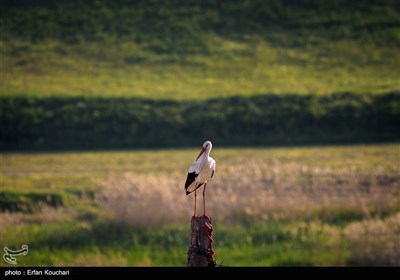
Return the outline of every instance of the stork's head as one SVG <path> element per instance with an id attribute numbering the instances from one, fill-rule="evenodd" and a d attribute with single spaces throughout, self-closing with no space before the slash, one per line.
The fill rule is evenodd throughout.
<path id="1" fill-rule="evenodd" d="M 205 141 L 203 144 L 203 146 L 197 158 L 196 159 L 196 160 L 199 159 L 202 154 L 206 151 L 210 151 L 212 148 L 212 143 L 209 141 Z"/>
<path id="2" fill-rule="evenodd" d="M 212 146 L 212 143 L 209 141 L 205 141 L 203 144 L 203 148 L 206 149 L 207 149 L 211 150 Z"/>

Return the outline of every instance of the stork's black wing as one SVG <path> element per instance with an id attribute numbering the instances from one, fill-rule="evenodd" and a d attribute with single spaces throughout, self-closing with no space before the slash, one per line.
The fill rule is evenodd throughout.
<path id="1" fill-rule="evenodd" d="M 198 175 L 199 174 L 194 173 L 196 172 L 190 172 L 192 173 L 188 173 L 187 178 L 185 184 L 185 190 L 193 183 Z"/>

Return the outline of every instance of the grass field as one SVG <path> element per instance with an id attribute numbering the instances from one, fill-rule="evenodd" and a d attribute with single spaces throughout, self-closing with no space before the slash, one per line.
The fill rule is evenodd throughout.
<path id="1" fill-rule="evenodd" d="M 55 4 L 45 1 L 34 5 L 25 1 L 5 1 L 0 26 L 3 35 L 0 42 L 2 84 L 0 94 L 6 96 L 45 96 L 142 97 L 160 99 L 204 99 L 224 97 L 235 95 L 250 95 L 270 93 L 327 94 L 338 92 L 369 93 L 379 93 L 399 90 L 400 36 L 400 27 L 398 6 L 395 1 L 347 1 L 337 0 L 329 2 L 299 0 L 295 2 L 281 1 L 191 1 L 118 1 L 112 2 L 99 0 L 80 2 L 59 1 Z"/>
<path id="2" fill-rule="evenodd" d="M 221 149 L 216 146 L 211 154 L 217 161 L 216 175 L 207 188 L 208 214 L 213 218 L 214 232 L 214 247 L 217 262 L 225 266 L 238 266 L 393 265 L 398 266 L 400 258 L 400 161 L 400 145 L 388 145 L 307 147 L 299 148 Z M 188 166 L 198 151 L 193 149 L 175 150 L 122 151 L 116 152 L 2 153 L 1 164 L 2 175 L 1 188 L 1 246 L 17 249 L 23 244 L 29 244 L 29 254 L 18 258 L 18 265 L 169 266 L 185 266 L 193 201 L 193 197 L 184 195 L 183 186 Z"/>
<path id="3" fill-rule="evenodd" d="M 1 74 L 2 78 L 1 95 L 6 96 L 43 96 L 138 97 L 181 100 L 194 99 L 200 100 L 239 95 L 250 95 L 270 93 L 327 94 L 338 92 L 371 93 L 380 93 L 398 90 L 400 87 L 398 66 L 400 62 L 400 53 L 397 47 L 378 47 L 350 41 L 324 42 L 322 46 L 312 44 L 299 48 L 275 47 L 261 40 L 246 42 L 218 39 L 218 51 L 211 55 L 167 56 L 145 53 L 142 61 L 133 63 L 126 62 L 126 58 L 141 52 L 133 43 L 118 43 L 118 47 L 112 44 L 103 46 L 87 43 L 75 46 L 70 46 L 54 41 L 33 44 L 21 41 L 2 42 L 0 46 L 2 55 Z"/>
<path id="4" fill-rule="evenodd" d="M 45 149 L 79 149 L 83 152 L 2 152 L 1 157 L 0 220 L 0 248 L 19 249 L 24 244 L 29 245 L 29 255 L 17 257 L 19 266 L 186 266 L 193 197 L 185 195 L 183 188 L 188 167 L 198 153 L 198 149 L 114 150 L 123 147 L 190 147 L 192 138 L 213 137 L 215 149 L 211 152 L 217 163 L 215 176 L 207 188 L 208 214 L 213 218 L 215 258 L 218 264 L 225 266 L 400 266 L 400 147 L 397 134 L 400 51 L 400 27 L 398 1 L 341 0 L 253 1 L 210 0 L 128 1 L 16 1 L 4 0 L 0 14 L 0 99 L 3 139 L 0 146 L 7 151 Z M 392 140 L 392 144 L 265 148 L 270 145 L 317 143 L 375 143 Z M 247 145 L 254 148 L 220 148 L 220 146 Z M 90 153 L 83 149 L 115 149 Z M 249 98 L 227 98 L 244 95 Z"/>

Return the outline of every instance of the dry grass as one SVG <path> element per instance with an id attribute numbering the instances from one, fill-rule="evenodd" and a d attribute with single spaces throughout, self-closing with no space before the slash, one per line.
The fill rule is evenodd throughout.
<path id="1" fill-rule="evenodd" d="M 62 207 L 55 208 L 44 205 L 40 209 L 39 211 L 33 213 L 13 212 L 4 211 L 6 212 L 0 212 L 0 218 L 2 227 L 9 226 L 16 226 L 20 224 L 35 224 L 37 223 L 42 224 L 46 224 L 55 223 L 61 221 L 65 222 L 74 218 L 77 214 L 75 209 L 70 209 Z"/>
<path id="2" fill-rule="evenodd" d="M 367 219 L 377 216 L 383 216 L 399 210 L 400 200 L 400 175 L 383 168 L 361 170 L 350 165 L 324 167 L 304 165 L 300 162 L 289 161 L 285 162 L 251 159 L 246 162 L 239 162 L 228 165 L 219 165 L 215 176 L 207 186 L 207 213 L 215 219 L 229 223 L 252 219 L 263 220 L 298 219 L 304 220 L 313 219 L 320 219 L 329 221 L 361 219 Z M 166 173 L 142 174 L 127 172 L 123 174 L 111 174 L 104 180 L 100 182 L 101 190 L 98 197 L 100 204 L 113 212 L 118 221 L 131 224 L 156 225 L 162 223 L 187 221 L 192 213 L 194 196 L 184 196 L 184 179 L 181 173 Z M 202 214 L 201 194 L 202 188 L 200 188 L 198 199 L 198 214 Z"/>
<path id="3" fill-rule="evenodd" d="M 354 266 L 371 266 L 375 265 L 394 266 L 400 265 L 400 177 L 396 157 L 371 166 L 371 162 L 379 162 L 370 153 L 369 164 L 349 164 L 350 161 L 339 164 L 324 162 L 310 162 L 295 160 L 282 160 L 282 156 L 274 160 L 256 156 L 247 158 L 247 162 L 234 157 L 227 165 L 223 158 L 217 162 L 217 172 L 207 186 L 207 214 L 219 223 L 230 225 L 252 221 L 262 221 L 271 223 L 284 220 L 294 221 L 291 232 L 292 241 L 300 243 L 315 242 L 320 245 L 314 247 L 316 258 L 312 261 L 316 265 L 329 263 Z M 99 182 L 100 190 L 97 197 L 99 204 L 112 213 L 116 221 L 123 224 L 146 226 L 156 226 L 167 223 L 188 223 L 192 214 L 194 195 L 184 196 L 184 176 L 177 172 L 168 173 L 164 172 L 140 174 L 136 172 L 126 172 L 122 174 L 112 173 Z M 202 215 L 201 192 L 200 187 L 198 201 L 198 214 Z M 381 157 L 377 152 L 374 156 Z"/>
<path id="4" fill-rule="evenodd" d="M 211 155 L 217 160 L 216 174 L 207 187 L 207 214 L 211 216 L 216 227 L 218 252 L 231 265 L 377 265 L 398 266 L 400 247 L 400 145 L 390 145 L 257 149 L 220 149 L 217 144 Z M 5 154 L 2 163 L 2 189 L 32 192 L 40 191 L 63 192 L 67 198 L 65 206 L 58 208 L 44 206 L 33 213 L 0 213 L 0 226 L 1 243 L 19 246 L 22 242 L 41 245 L 30 252 L 30 264 L 59 265 L 132 265 L 177 264 L 171 260 L 171 251 L 154 250 L 162 245 L 166 248 L 177 248 L 176 255 L 179 260 L 182 252 L 177 243 L 170 244 L 170 240 L 182 235 L 186 247 L 186 233 L 183 228 L 188 225 L 193 211 L 193 195 L 185 196 L 184 187 L 187 168 L 199 150 L 127 151 L 92 153 Z M 116 240 L 125 246 L 132 246 L 132 237 L 139 242 L 134 252 L 120 251 L 115 255 Z M 80 241 L 88 246 L 77 251 L 70 245 Z M 198 214 L 202 215 L 201 188 L 198 199 Z M 260 262 L 246 263 L 250 256 Z M 114 221 L 132 226 L 115 226 Z M 179 226 L 162 226 L 168 223 L 179 223 Z M 144 230 L 139 226 L 152 226 Z M 158 242 L 161 235 L 163 242 Z M 248 243 L 242 244 L 244 238 Z"/>
<path id="5" fill-rule="evenodd" d="M 174 177 L 154 177 L 150 175 L 140 175 L 132 173 L 126 173 L 122 175 L 111 175 L 99 184 L 104 188 L 99 192 L 98 199 L 101 205 L 114 213 L 114 217 L 116 221 L 135 225 L 159 225 L 165 222 L 181 222 L 186 216 L 186 220 L 190 217 L 188 211 L 190 208 L 188 199 L 183 195 L 179 195 L 179 190 L 171 187 L 176 186 L 179 178 L 176 174 Z M 181 190 L 183 194 L 183 186 Z"/>
<path id="6" fill-rule="evenodd" d="M 394 215 L 388 217 L 384 219 L 376 219 L 357 222 L 352 223 L 345 228 L 344 232 L 348 241 L 351 254 L 349 261 L 348 261 L 350 265 L 385 266 L 400 266 L 400 211 Z"/>

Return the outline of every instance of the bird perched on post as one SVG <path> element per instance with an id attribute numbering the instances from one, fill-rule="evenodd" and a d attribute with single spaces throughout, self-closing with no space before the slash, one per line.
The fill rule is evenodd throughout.
<path id="1" fill-rule="evenodd" d="M 203 193 L 203 215 L 206 216 L 205 198 L 205 194 L 207 182 L 213 177 L 215 170 L 215 160 L 211 157 L 209 155 L 212 148 L 212 143 L 209 141 L 205 141 L 203 145 L 201 150 L 198 156 L 194 162 L 190 166 L 185 184 L 186 196 L 193 192 L 195 193 L 194 216 L 196 216 L 196 199 L 197 195 L 196 190 L 204 184 Z"/>

